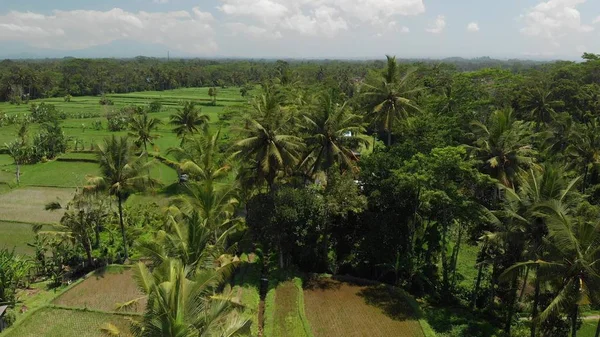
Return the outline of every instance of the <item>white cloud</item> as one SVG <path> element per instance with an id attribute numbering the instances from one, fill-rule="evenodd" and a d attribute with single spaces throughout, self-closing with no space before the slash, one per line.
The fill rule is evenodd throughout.
<path id="1" fill-rule="evenodd" d="M 222 5 L 218 7 L 223 13 L 233 17 L 244 17 L 254 20 L 251 24 L 268 29 L 282 29 L 296 32 L 306 35 L 323 35 L 329 37 L 334 37 L 340 32 L 350 28 L 365 24 L 377 27 L 383 22 L 387 22 L 396 16 L 418 15 L 425 11 L 423 0 L 221 0 Z"/>
<path id="2" fill-rule="evenodd" d="M 381 37 L 388 33 L 393 33 L 406 34 L 410 33 L 410 29 L 408 27 L 404 26 L 400 26 L 397 21 L 392 21 L 385 23 L 381 23 L 377 26 L 378 32 L 373 35 L 373 36 L 377 37 Z"/>
<path id="3" fill-rule="evenodd" d="M 282 34 L 278 31 L 274 32 L 261 27 L 250 25 L 245 24 L 240 22 L 235 22 L 231 23 L 226 23 L 225 26 L 230 32 L 232 36 L 236 36 L 241 35 L 247 36 L 258 39 L 278 39 L 282 37 Z"/>
<path id="4" fill-rule="evenodd" d="M 480 28 L 477 22 L 472 22 L 467 25 L 467 31 L 472 32 L 477 32 L 481 29 Z"/>
<path id="5" fill-rule="evenodd" d="M 438 16 L 431 26 L 425 30 L 430 33 L 437 34 L 442 33 L 446 26 L 445 16 L 443 15 L 438 15 Z"/>
<path id="6" fill-rule="evenodd" d="M 577 45 L 576 47 L 576 51 L 581 54 L 582 54 L 589 50 L 588 49 L 585 45 Z"/>
<path id="7" fill-rule="evenodd" d="M 107 11 L 79 10 L 65 11 L 55 11 L 50 15 L 45 15 L 29 12 L 22 12 L 12 11 L 0 17 L 0 41 L 19 40 L 35 47 L 67 50 L 80 49 L 106 44 L 118 40 L 133 40 L 145 43 L 162 44 L 168 47 L 181 51 L 199 54 L 214 52 L 218 49 L 211 24 L 214 19 L 210 13 L 206 13 L 197 8 L 193 9 L 191 13 L 187 11 L 179 11 L 150 13 L 141 11 L 136 13 L 128 12 L 118 8 Z"/>
<path id="8" fill-rule="evenodd" d="M 595 24 L 600 23 L 600 16 L 598 16 L 593 22 L 593 24 Z"/>
<path id="9" fill-rule="evenodd" d="M 169 0 L 153 0 L 154 3 L 159 4 L 164 4 L 169 3 Z"/>
<path id="10" fill-rule="evenodd" d="M 404 34 L 409 33 L 410 31 L 410 29 L 408 27 L 404 26 L 399 26 L 397 21 L 392 21 L 387 24 L 387 30 L 394 32 L 398 32 Z"/>
<path id="11" fill-rule="evenodd" d="M 531 8 L 521 17 L 526 25 L 521 29 L 521 33 L 528 36 L 537 37 L 547 40 L 556 47 L 560 46 L 560 40 L 564 37 L 574 34 L 586 33 L 595 30 L 592 26 L 582 23 L 580 11 L 575 8 L 588 0 L 551 0 L 547 1 L 543 1 Z"/>

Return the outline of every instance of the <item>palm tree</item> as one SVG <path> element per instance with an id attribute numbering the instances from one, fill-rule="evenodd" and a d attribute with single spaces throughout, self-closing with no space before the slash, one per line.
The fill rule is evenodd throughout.
<path id="1" fill-rule="evenodd" d="M 210 336 L 240 336 L 247 328 L 248 320 L 242 317 L 231 300 L 231 292 L 227 286 L 223 294 L 216 294 L 227 275 L 221 270 L 207 269 L 201 270 L 190 276 L 190 269 L 182 264 L 179 260 L 170 259 L 150 272 L 144 264 L 140 263 L 136 266 L 135 277 L 139 287 L 148 298 L 148 305 L 141 322 L 133 325 L 132 329 L 135 336 L 152 337 L 176 336 L 181 337 Z"/>
<path id="2" fill-rule="evenodd" d="M 541 124 L 546 124 L 551 122 L 556 113 L 555 108 L 562 102 L 550 99 L 553 93 L 547 85 L 539 85 L 526 91 L 526 96 L 524 102 L 524 108 L 530 111 L 530 116 L 536 123 L 536 130 L 539 131 Z"/>
<path id="3" fill-rule="evenodd" d="M 234 212 L 238 203 L 236 186 L 229 184 L 216 184 L 210 181 L 201 181 L 199 182 L 190 182 L 185 185 L 185 196 L 173 199 L 173 204 L 177 210 L 188 216 L 197 213 L 205 221 L 205 225 L 214 233 L 214 242 L 218 241 L 218 237 L 225 232 L 235 224 Z"/>
<path id="4" fill-rule="evenodd" d="M 544 211 L 548 203 L 557 202 L 564 204 L 571 204 L 580 198 L 575 188 L 578 178 L 568 181 L 564 178 L 564 172 L 561 168 L 548 164 L 541 167 L 540 171 L 530 170 L 519 175 L 520 186 L 518 190 L 505 187 L 506 195 L 504 209 L 498 212 L 506 221 L 506 230 L 496 233 L 496 237 L 502 239 L 507 251 L 513 252 L 515 265 L 504 272 L 503 276 L 513 275 L 513 283 L 516 282 L 517 273 L 514 271 L 523 271 L 527 274 L 530 267 L 534 269 L 536 275 L 532 311 L 531 337 L 535 337 L 542 278 L 535 265 L 523 265 L 520 261 L 524 258 L 536 261 L 542 258 L 547 250 L 545 246 L 546 233 L 548 232 L 548 224 L 547 215 Z M 509 329 L 512 318 L 510 313 L 507 322 L 507 330 Z"/>
<path id="5" fill-rule="evenodd" d="M 553 300 L 540 316 L 542 320 L 553 312 L 565 312 L 571 317 L 572 336 L 576 337 L 578 325 L 577 323 L 579 310 L 579 306 L 594 303 L 600 303 L 600 223 L 595 219 L 591 222 L 576 218 L 570 214 L 568 206 L 558 202 L 553 202 L 548 205 L 551 215 L 549 223 L 549 237 L 557 253 L 549 263 L 538 262 L 542 269 L 548 269 L 552 276 L 561 275 L 558 279 L 557 292 Z"/>
<path id="6" fill-rule="evenodd" d="M 582 186 L 581 187 L 582 193 L 585 193 L 588 183 L 589 172 L 600 165 L 600 121 L 597 119 L 593 119 L 588 123 L 586 124 L 574 129 L 571 135 L 571 140 L 569 145 L 567 148 L 567 152 L 573 161 L 583 172 Z"/>
<path id="7" fill-rule="evenodd" d="M 533 136 L 531 132 L 528 124 L 515 120 L 512 109 L 497 110 L 490 116 L 487 125 L 477 121 L 472 123 L 474 134 L 478 137 L 472 148 L 480 159 L 484 162 L 484 168 L 491 176 L 499 181 L 505 186 L 509 188 L 515 188 L 515 178 L 518 173 L 533 164 L 536 152 L 531 145 Z"/>
<path id="8" fill-rule="evenodd" d="M 326 171 L 336 163 L 343 169 L 352 168 L 356 159 L 353 149 L 369 143 L 362 134 L 365 130 L 362 124 L 362 117 L 352 113 L 346 103 L 338 104 L 331 93 L 320 96 L 314 114 L 304 116 L 304 122 L 301 130 L 306 135 L 307 153 L 302 161 L 300 166 L 308 166 L 309 174 L 313 175 L 320 170 Z"/>
<path id="9" fill-rule="evenodd" d="M 191 178 L 200 181 L 214 181 L 219 180 L 227 176 L 231 168 L 228 164 L 221 165 L 218 160 L 219 150 L 220 130 L 213 134 L 207 132 L 189 139 L 182 147 L 172 148 L 168 149 L 167 154 L 171 154 L 179 161 L 176 163 L 168 163 L 170 166 L 175 167 L 181 172 L 189 174 Z"/>
<path id="10" fill-rule="evenodd" d="M 573 216 L 571 208 L 560 200 L 553 200 L 546 203 L 544 208 L 548 215 L 548 238 L 551 244 L 552 252 L 548 259 L 540 258 L 516 264 L 511 269 L 534 267 L 542 274 L 551 276 L 550 283 L 554 285 L 556 292 L 551 302 L 540 315 L 538 319 L 542 321 L 555 313 L 565 313 L 571 318 L 572 336 L 576 337 L 578 327 L 577 323 L 580 305 L 596 303 L 600 300 L 600 272 L 599 268 L 600 262 L 600 222 L 589 222 Z"/>
<path id="11" fill-rule="evenodd" d="M 100 238 L 100 229 L 103 225 L 104 220 L 108 214 L 107 211 L 109 208 L 104 199 L 95 194 L 91 194 L 77 193 L 72 200 L 64 208 L 66 211 L 60 221 L 60 225 L 55 225 L 55 230 L 49 231 L 37 232 L 41 234 L 49 234 L 55 236 L 60 236 L 71 239 L 75 244 L 79 244 L 85 250 L 88 266 L 93 266 L 92 249 L 98 246 Z M 52 210 L 63 209 L 63 206 L 57 202 L 51 202 L 45 206 L 45 210 Z M 92 238 L 95 236 L 96 243 L 93 243 Z"/>
<path id="12" fill-rule="evenodd" d="M 248 128 L 242 130 L 247 137 L 234 144 L 238 151 L 234 155 L 242 161 L 249 161 L 253 171 L 260 180 L 264 179 L 267 183 L 268 188 L 272 191 L 275 179 L 280 172 L 284 172 L 293 167 L 298 163 L 298 155 L 303 146 L 301 139 L 295 136 L 287 135 L 279 133 L 280 128 L 274 128 L 269 124 L 263 124 L 251 118 L 248 122 Z"/>
<path id="13" fill-rule="evenodd" d="M 183 215 L 180 221 L 172 220 L 165 230 L 162 230 L 157 233 L 154 240 L 149 241 L 145 241 L 139 244 L 138 248 L 144 255 L 152 260 L 155 265 L 159 265 L 171 258 L 179 259 L 185 265 L 191 268 L 192 272 L 198 269 L 213 269 L 219 266 L 218 262 L 230 248 L 227 246 L 229 237 L 234 228 L 227 229 L 215 240 L 213 240 L 213 232 L 207 223 L 207 219 L 202 219 L 198 212 L 194 211 L 189 215 Z"/>
<path id="14" fill-rule="evenodd" d="M 144 113 L 140 115 L 136 115 L 131 119 L 130 123 L 130 127 L 131 131 L 129 133 L 130 136 L 135 138 L 134 143 L 139 147 L 143 148 L 147 157 L 148 153 L 147 144 L 154 145 L 154 140 L 159 136 L 152 133 L 162 123 L 158 118 L 149 117 L 147 113 Z"/>
<path id="15" fill-rule="evenodd" d="M 206 128 L 208 126 L 209 116 L 201 113 L 200 109 L 196 108 L 195 102 L 188 101 L 183 103 L 183 108 L 178 110 L 175 114 L 170 116 L 170 124 L 174 126 L 173 130 L 181 140 L 181 144 L 183 145 L 185 138 L 197 132 L 202 128 Z"/>
<path id="16" fill-rule="evenodd" d="M 122 137 L 118 138 L 114 135 L 110 138 L 106 138 L 103 143 L 98 145 L 98 158 L 101 172 L 101 176 L 88 177 L 88 185 L 85 191 L 106 191 L 117 199 L 118 205 L 119 219 L 123 242 L 124 256 L 126 261 L 128 257 L 127 243 L 123 215 L 123 203 L 131 193 L 141 191 L 155 186 L 159 183 L 148 175 L 149 169 L 153 163 L 144 161 L 142 156 L 134 157 L 131 150 L 131 145 L 127 137 Z"/>
<path id="17" fill-rule="evenodd" d="M 367 110 L 367 116 L 373 123 L 378 124 L 383 131 L 387 132 L 388 137 L 387 142 L 389 147 L 391 144 L 391 135 L 394 124 L 408 118 L 410 113 L 420 111 L 414 99 L 416 95 L 423 88 L 416 87 L 413 83 L 413 71 L 406 72 L 401 78 L 399 75 L 398 66 L 395 57 L 387 56 L 387 67 L 382 76 L 368 80 L 367 82 L 363 84 L 364 88 L 363 96 L 365 100 L 364 108 Z"/>
<path id="18" fill-rule="evenodd" d="M 278 86 L 268 83 L 263 83 L 261 87 L 261 92 L 253 98 L 251 102 L 252 108 L 249 119 L 253 119 L 257 121 L 261 124 L 273 129 L 278 129 L 287 127 L 287 125 L 291 118 L 293 123 L 293 116 L 289 116 L 288 112 L 282 107 L 284 104 L 285 96 Z"/>

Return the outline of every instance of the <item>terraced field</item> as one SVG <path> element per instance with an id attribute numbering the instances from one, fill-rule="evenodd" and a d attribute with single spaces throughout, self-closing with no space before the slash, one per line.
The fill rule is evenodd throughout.
<path id="1" fill-rule="evenodd" d="M 139 313 L 143 312 L 147 301 L 139 290 L 133 278 L 133 273 L 131 269 L 125 269 L 118 267 L 110 267 L 106 270 L 100 271 L 92 275 L 85 280 L 57 298 L 52 303 L 59 306 L 74 308 L 97 310 L 107 312 L 112 312 L 117 311 Z M 118 311 L 118 305 L 135 299 L 140 299 L 137 304 Z"/>
<path id="2" fill-rule="evenodd" d="M 47 307 L 38 311 L 12 330 L 5 334 L 6 337 L 103 337 L 107 335 L 102 332 L 102 328 L 105 324 L 110 323 L 116 326 L 123 332 L 128 331 L 129 323 L 127 316 L 113 315 L 104 313 L 76 310 L 71 310 Z"/>
<path id="3" fill-rule="evenodd" d="M 311 282 L 305 288 L 304 295 L 305 311 L 313 333 L 314 337 L 343 336 L 353 336 L 358 337 L 362 336 L 383 337 L 391 336 L 414 337 L 424 337 L 422 328 L 413 310 L 403 297 L 381 286 L 359 286 L 327 279 L 320 279 Z"/>
<path id="4" fill-rule="evenodd" d="M 146 300 L 141 300 L 137 306 L 115 313 L 117 303 L 127 301 L 133 298 L 139 298 L 141 294 L 135 284 L 131 269 L 121 266 L 110 266 L 104 269 L 90 274 L 85 280 L 73 285 L 57 297 L 52 300 L 52 294 L 47 292 L 41 295 L 48 302 L 39 304 L 39 309 L 21 320 L 4 335 L 8 337 L 98 337 L 107 336 L 103 331 L 103 327 L 110 323 L 118 328 L 123 336 L 128 333 L 131 319 L 136 319 L 145 308 Z"/>

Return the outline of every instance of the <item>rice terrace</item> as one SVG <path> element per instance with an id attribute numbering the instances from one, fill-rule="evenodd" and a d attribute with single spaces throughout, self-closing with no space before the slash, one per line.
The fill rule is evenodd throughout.
<path id="1" fill-rule="evenodd" d="M 530 0 L 528 4 L 429 0 L 262 0 L 213 0 L 63 1 L 19 0 L 0 7 L 0 327 L 2 337 L 600 337 L 600 38 L 600 1 Z"/>

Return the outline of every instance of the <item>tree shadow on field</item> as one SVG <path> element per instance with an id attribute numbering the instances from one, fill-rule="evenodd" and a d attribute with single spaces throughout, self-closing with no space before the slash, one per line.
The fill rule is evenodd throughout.
<path id="1" fill-rule="evenodd" d="M 306 281 L 303 287 L 305 290 L 309 290 L 313 291 L 318 290 L 322 291 L 329 290 L 337 290 L 341 288 L 342 283 L 336 281 L 329 278 L 324 278 L 314 277 L 316 278 L 311 278 Z"/>
<path id="2" fill-rule="evenodd" d="M 122 274 L 131 269 L 128 268 L 119 266 L 109 265 L 110 266 L 106 266 L 100 267 L 94 271 L 94 273 L 90 276 L 92 276 L 98 280 L 107 277 L 107 275 L 111 275 Z"/>
<path id="3" fill-rule="evenodd" d="M 402 321 L 419 319 L 420 313 L 414 310 L 412 306 L 407 301 L 406 297 L 396 291 L 391 290 L 386 286 L 369 286 L 359 291 L 357 295 L 363 298 L 368 305 L 374 306 L 380 309 L 389 317 L 395 320 Z"/>
<path id="4" fill-rule="evenodd" d="M 437 332 L 446 334 L 473 337 L 487 337 L 496 335 L 500 322 L 490 322 L 482 317 L 476 315 L 464 308 L 456 306 L 454 307 L 428 307 L 425 313 L 425 317 L 430 326 Z M 490 317 L 489 319 L 494 319 Z"/>

